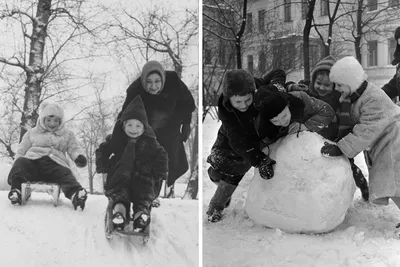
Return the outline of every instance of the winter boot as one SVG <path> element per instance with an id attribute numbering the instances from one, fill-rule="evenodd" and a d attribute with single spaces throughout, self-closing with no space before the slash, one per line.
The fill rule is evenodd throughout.
<path id="1" fill-rule="evenodd" d="M 80 209 L 83 211 L 85 207 L 85 203 L 87 199 L 87 191 L 83 188 L 80 189 L 72 195 L 71 200 L 72 198 L 72 203 L 74 207 L 75 211 L 79 205 Z"/>
<path id="2" fill-rule="evenodd" d="M 352 171 L 356 186 L 360 189 L 362 196 L 363 200 L 367 202 L 368 200 L 369 202 L 369 190 L 367 181 L 359 167 L 355 165 L 354 159 L 349 159 L 351 166 Z"/>
<path id="3" fill-rule="evenodd" d="M 21 191 L 17 189 L 13 189 L 9 192 L 8 197 L 9 199 L 13 205 L 19 204 L 20 205 L 22 204 L 21 197 Z"/>
<path id="4" fill-rule="evenodd" d="M 125 227 L 126 221 L 126 209 L 124 205 L 120 203 L 118 203 L 114 206 L 112 220 L 115 228 L 123 229 Z"/>
<path id="5" fill-rule="evenodd" d="M 134 215 L 134 220 L 133 225 L 135 233 L 136 232 L 142 232 L 147 228 L 150 223 L 151 219 L 150 220 L 150 215 L 142 211 L 143 212 L 139 212 Z"/>
<path id="6" fill-rule="evenodd" d="M 208 221 L 213 222 L 217 222 L 221 220 L 222 218 L 222 212 L 226 206 L 230 201 L 231 197 L 237 186 L 228 183 L 223 180 L 219 180 L 218 186 L 210 202 L 209 207 L 206 213 L 208 216 Z"/>
<path id="7" fill-rule="evenodd" d="M 153 200 L 151 204 L 151 207 L 157 208 L 160 207 L 161 203 L 159 198 L 158 198 L 154 200 Z"/>
<path id="8" fill-rule="evenodd" d="M 222 174 L 215 170 L 211 167 L 209 167 L 208 170 L 208 174 L 211 181 L 218 186 L 218 184 L 224 176 Z M 223 208 L 227 208 L 230 205 L 231 199 L 230 197 Z"/>

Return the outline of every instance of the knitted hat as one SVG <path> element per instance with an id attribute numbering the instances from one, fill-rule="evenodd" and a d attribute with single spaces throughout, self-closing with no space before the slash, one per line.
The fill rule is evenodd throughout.
<path id="1" fill-rule="evenodd" d="M 38 121 L 40 125 L 44 127 L 44 121 L 45 117 L 51 116 L 55 116 L 61 119 L 59 128 L 61 128 L 64 122 L 64 112 L 63 108 L 59 105 L 58 104 L 45 101 L 43 102 L 42 102 L 39 108 L 39 117 Z"/>
<path id="2" fill-rule="evenodd" d="M 164 86 L 165 82 L 165 71 L 162 65 L 157 61 L 149 61 L 142 67 L 141 82 L 143 87 L 147 92 L 147 81 L 146 83 L 147 78 L 151 73 L 155 72 L 159 74 L 161 76 L 162 82 L 161 91 Z"/>
<path id="3" fill-rule="evenodd" d="M 398 65 L 396 64 L 400 63 L 400 45 L 398 44 L 398 40 L 400 37 L 400 27 L 397 27 L 394 34 L 394 37 L 396 41 L 396 48 L 393 56 L 394 58 L 392 62 L 392 65 Z"/>
<path id="4" fill-rule="evenodd" d="M 266 84 L 268 84 L 275 79 L 282 79 L 284 84 L 286 80 L 286 72 L 281 69 L 274 69 L 276 70 L 272 70 L 263 77 L 265 85 Z"/>
<path id="5" fill-rule="evenodd" d="M 285 108 L 288 104 L 288 100 L 279 92 L 274 92 L 270 91 L 270 92 L 259 93 L 259 91 L 255 94 L 255 98 L 259 104 L 257 108 L 259 112 L 261 121 L 265 120 L 269 120 L 275 117 L 281 113 Z M 258 98 L 262 98 L 261 102 Z"/>
<path id="6" fill-rule="evenodd" d="M 329 55 L 318 62 L 314 67 L 311 73 L 311 79 L 309 87 L 311 94 L 316 94 L 315 92 L 314 85 L 316 78 L 316 76 L 317 72 L 322 71 L 326 71 L 330 72 L 333 65 L 335 64 L 336 60 L 333 56 Z"/>
<path id="7" fill-rule="evenodd" d="M 120 120 L 122 123 L 126 121 L 131 119 L 135 119 L 141 121 L 143 124 L 145 129 L 145 133 L 147 133 L 147 135 L 154 136 L 154 133 L 152 129 L 149 125 L 147 116 L 144 104 L 141 97 L 138 95 L 130 102 L 123 112 L 120 118 Z"/>
<path id="8" fill-rule="evenodd" d="M 251 74 L 245 70 L 241 69 L 237 69 L 235 70 L 228 70 L 225 75 L 224 77 L 223 86 L 223 95 L 226 97 L 230 97 L 236 95 L 246 95 L 244 94 L 255 92 L 256 89 L 255 82 Z"/>
<path id="9" fill-rule="evenodd" d="M 351 92 L 355 92 L 359 88 L 363 81 L 365 81 L 368 77 L 358 60 L 352 56 L 347 56 L 337 61 L 332 67 L 329 77 L 331 81 L 336 83 L 343 84 L 350 86 Z"/>

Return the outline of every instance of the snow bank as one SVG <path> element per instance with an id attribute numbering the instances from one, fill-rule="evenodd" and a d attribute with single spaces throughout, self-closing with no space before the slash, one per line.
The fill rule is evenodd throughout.
<path id="1" fill-rule="evenodd" d="M 10 190 L 10 185 L 8 185 L 7 181 L 9 172 L 12 166 L 12 164 L 11 164 L 0 162 L 0 190 L 6 190 L 6 191 Z"/>
<path id="2" fill-rule="evenodd" d="M 275 176 L 270 180 L 263 180 L 260 176 L 258 170 L 256 170 L 248 191 L 245 207 L 250 218 L 259 224 L 289 232 L 320 233 L 330 231 L 343 222 L 346 212 L 352 201 L 355 190 L 355 186 L 349 162 L 345 157 L 331 158 L 324 157 L 320 154 L 320 150 L 324 143 L 324 139 L 316 133 L 302 132 L 299 136 L 291 135 L 281 139 L 272 146 L 270 156 L 277 161 L 275 168 Z"/>

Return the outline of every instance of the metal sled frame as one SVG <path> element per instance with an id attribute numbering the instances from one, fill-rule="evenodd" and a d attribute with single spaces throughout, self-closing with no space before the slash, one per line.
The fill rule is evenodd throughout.
<path id="1" fill-rule="evenodd" d="M 53 204 L 54 206 L 58 206 L 60 197 L 60 188 L 59 184 L 54 183 L 34 182 L 25 182 L 27 183 L 22 183 L 21 188 L 21 200 L 22 204 L 25 204 L 30 197 L 33 191 L 38 192 L 45 192 L 52 196 L 53 198 Z"/>
<path id="2" fill-rule="evenodd" d="M 106 209 L 105 216 L 105 235 L 108 240 L 111 240 L 115 234 L 117 234 L 121 236 L 137 236 L 142 237 L 143 244 L 146 244 L 148 242 L 150 233 L 150 225 L 142 232 L 134 232 L 133 229 L 133 219 L 129 216 L 128 220 L 129 220 L 124 229 L 115 229 L 112 221 L 113 211 L 114 202 L 109 198 L 109 201 Z"/>

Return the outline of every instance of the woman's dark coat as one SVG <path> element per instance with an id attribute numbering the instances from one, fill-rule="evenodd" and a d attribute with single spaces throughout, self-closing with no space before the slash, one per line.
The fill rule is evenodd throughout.
<path id="1" fill-rule="evenodd" d="M 181 137 L 180 130 L 182 124 L 190 124 L 192 113 L 195 109 L 194 99 L 187 87 L 174 71 L 165 71 L 165 81 L 163 89 L 159 94 L 155 95 L 149 93 L 143 88 L 140 77 L 131 84 L 127 90 L 127 95 L 121 112 L 123 112 L 129 103 L 133 100 L 135 96 L 140 95 L 144 103 L 150 125 L 153 129 L 160 145 L 164 147 L 168 155 L 169 161 L 169 175 L 167 179 L 168 186 L 172 185 L 176 180 L 188 170 L 188 161 Z"/>

